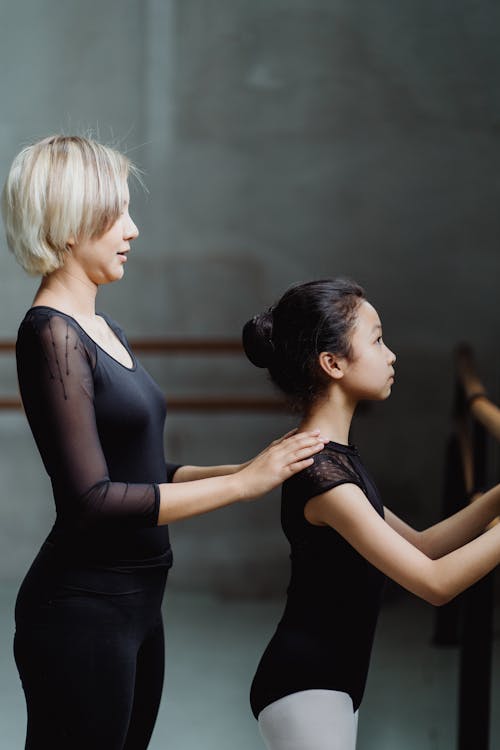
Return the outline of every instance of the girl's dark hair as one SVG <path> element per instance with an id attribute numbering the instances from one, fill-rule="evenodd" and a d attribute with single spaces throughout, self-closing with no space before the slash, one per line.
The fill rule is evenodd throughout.
<path id="1" fill-rule="evenodd" d="M 351 356 L 350 333 L 355 321 L 358 306 L 365 297 L 364 290 L 355 282 L 344 279 L 326 279 L 297 284 L 288 289 L 277 303 L 266 312 L 253 317 L 243 328 L 243 344 L 247 357 L 255 366 L 268 369 L 272 381 L 286 396 L 294 411 L 304 411 L 323 395 L 329 382 L 318 361 L 319 353 L 326 351 L 345 357 Z"/>

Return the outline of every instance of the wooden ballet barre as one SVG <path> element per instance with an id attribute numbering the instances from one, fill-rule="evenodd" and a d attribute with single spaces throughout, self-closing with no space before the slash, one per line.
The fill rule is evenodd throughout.
<path id="1" fill-rule="evenodd" d="M 276 398 L 248 397 L 195 397 L 167 397 L 167 408 L 169 412 L 184 412 L 189 411 L 201 413 L 242 412 L 273 413 L 285 413 L 285 403 Z M 16 397 L 0 397 L 0 411 L 22 410 L 21 400 Z"/>
<path id="2" fill-rule="evenodd" d="M 197 338 L 190 339 L 170 338 L 132 338 L 130 342 L 131 347 L 134 351 L 146 353 L 199 354 L 243 354 L 243 349 L 241 342 L 237 339 L 219 339 Z M 0 353 L 11 353 L 15 352 L 15 340 L 0 340 Z"/>
<path id="3" fill-rule="evenodd" d="M 130 341 L 132 350 L 147 353 L 212 354 L 243 354 L 243 348 L 241 342 L 237 339 L 186 339 L 164 338 L 153 339 L 135 338 Z"/>
<path id="4" fill-rule="evenodd" d="M 467 402 L 465 399 L 465 409 L 459 410 L 456 429 L 460 447 L 464 484 L 471 503 L 480 497 L 482 493 L 475 491 L 474 446 L 474 436 L 473 431 L 468 423 Z M 472 351 L 467 345 L 461 345 L 456 352 L 456 368 L 459 384 L 462 389 L 467 385 L 473 387 L 475 393 L 487 393 L 477 371 Z M 470 414 L 480 423 L 487 433 L 496 439 L 500 439 L 500 410 L 487 396 L 482 396 L 473 400 L 469 407 Z M 496 517 L 486 528 L 490 528 L 500 523 L 500 518 Z"/>
<path id="5" fill-rule="evenodd" d="M 498 441 L 500 441 L 500 409 L 489 397 L 486 392 L 486 389 L 478 373 L 472 350 L 468 346 L 462 345 L 456 350 L 456 369 L 459 382 L 464 389 L 468 386 L 475 393 L 482 393 L 481 397 L 475 398 L 470 402 L 470 412 L 477 421 L 481 423 L 488 433 Z"/>
<path id="6" fill-rule="evenodd" d="M 167 406 L 170 411 L 188 411 L 208 413 L 221 412 L 260 412 L 277 413 L 284 412 L 285 408 L 284 402 L 277 398 L 268 398 L 256 396 L 213 396 L 209 397 L 191 396 L 181 397 L 169 396 L 167 400 Z M 134 338 L 130 341 L 132 350 L 146 354 L 187 354 L 191 355 L 230 354 L 244 354 L 241 342 L 236 339 L 215 339 L 201 338 L 191 339 L 169 338 Z M 0 396 L 0 411 L 22 409 L 22 404 L 18 397 Z M 13 353 L 15 349 L 15 340 L 0 340 L 0 353 Z"/>

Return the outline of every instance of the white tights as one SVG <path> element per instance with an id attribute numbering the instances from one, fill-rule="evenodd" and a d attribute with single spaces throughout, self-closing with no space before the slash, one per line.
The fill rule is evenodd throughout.
<path id="1" fill-rule="evenodd" d="M 258 717 L 259 727 L 268 750 L 355 750 L 356 744 L 358 712 L 353 712 L 352 699 L 347 693 L 333 690 L 313 689 L 290 694 L 272 703 L 262 710 Z"/>

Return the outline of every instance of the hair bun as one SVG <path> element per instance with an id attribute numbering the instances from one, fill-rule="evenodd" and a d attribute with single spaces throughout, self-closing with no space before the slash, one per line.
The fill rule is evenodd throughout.
<path id="1" fill-rule="evenodd" d="M 274 345 L 272 341 L 273 325 L 273 315 L 271 310 L 255 316 L 244 325 L 242 333 L 243 346 L 246 354 L 251 363 L 260 368 L 268 368 L 271 364 L 274 357 Z"/>

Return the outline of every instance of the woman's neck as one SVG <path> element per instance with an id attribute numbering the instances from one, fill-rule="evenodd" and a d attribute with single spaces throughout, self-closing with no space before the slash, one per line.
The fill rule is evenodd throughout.
<path id="1" fill-rule="evenodd" d="M 66 266 L 57 270 L 43 278 L 32 305 L 46 305 L 60 310 L 78 318 L 95 318 L 95 305 L 98 286 L 92 282 L 78 270 L 74 271 Z"/>
<path id="2" fill-rule="evenodd" d="M 326 397 L 312 406 L 300 424 L 300 430 L 315 430 L 319 429 L 323 439 L 347 445 L 349 442 L 349 433 L 354 412 L 356 407 L 356 403 L 348 399 L 342 391 L 331 390 Z"/>

